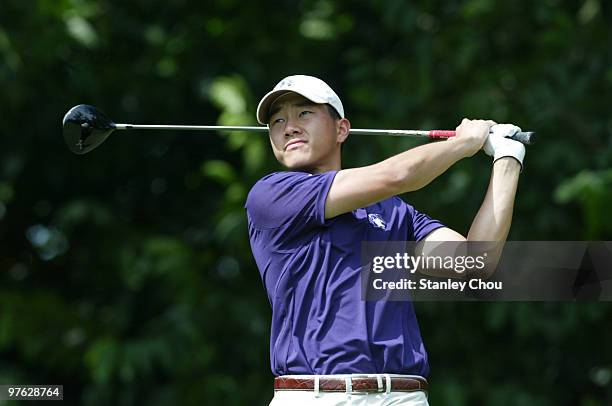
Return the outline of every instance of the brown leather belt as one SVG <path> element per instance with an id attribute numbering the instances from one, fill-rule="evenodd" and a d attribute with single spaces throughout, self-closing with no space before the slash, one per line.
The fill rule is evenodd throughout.
<path id="1" fill-rule="evenodd" d="M 380 374 L 379 378 L 368 376 L 353 376 L 350 381 L 352 388 L 349 392 L 387 392 L 387 383 L 385 377 Z M 274 390 L 315 390 L 315 381 L 314 377 L 301 377 L 295 376 L 279 376 L 274 379 Z M 428 383 L 424 378 L 416 376 L 404 377 L 393 376 L 390 378 L 391 384 L 390 391 L 399 391 L 403 392 L 420 391 L 428 391 Z M 347 392 L 346 378 L 342 377 L 320 376 L 319 381 L 319 391 L 324 392 Z"/>

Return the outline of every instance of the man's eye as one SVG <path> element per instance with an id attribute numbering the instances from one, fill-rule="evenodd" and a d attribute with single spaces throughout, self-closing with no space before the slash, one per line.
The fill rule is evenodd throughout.
<path id="1" fill-rule="evenodd" d="M 276 124 L 282 122 L 283 120 L 283 118 L 279 118 L 281 117 L 277 118 L 272 120 L 272 124 Z"/>
<path id="2" fill-rule="evenodd" d="M 303 111 L 299 114 L 302 116 L 303 116 L 309 113 L 313 113 L 310 111 Z"/>

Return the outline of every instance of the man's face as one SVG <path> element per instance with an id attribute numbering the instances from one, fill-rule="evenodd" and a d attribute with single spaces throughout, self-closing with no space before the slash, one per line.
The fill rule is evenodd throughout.
<path id="1" fill-rule="evenodd" d="M 288 93 L 279 98 L 270 108 L 269 131 L 272 148 L 276 158 L 283 165 L 292 170 L 302 170 L 316 172 L 323 170 L 329 170 L 335 158 L 339 159 L 339 152 L 341 141 L 345 139 L 341 134 L 339 122 L 332 117 L 325 104 L 317 104 L 296 93 Z"/>

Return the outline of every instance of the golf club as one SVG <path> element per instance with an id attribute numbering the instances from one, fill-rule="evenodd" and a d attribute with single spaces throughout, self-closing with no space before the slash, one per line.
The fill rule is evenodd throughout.
<path id="1" fill-rule="evenodd" d="M 116 130 L 184 130 L 207 131 L 235 131 L 258 132 L 264 133 L 268 131 L 268 126 L 213 126 L 191 125 L 151 125 L 119 124 L 115 123 L 106 115 L 95 107 L 90 105 L 80 104 L 70 109 L 63 118 L 63 137 L 70 151 L 76 154 L 86 154 L 100 145 L 107 139 L 110 134 Z M 349 133 L 360 135 L 380 135 L 437 138 L 447 138 L 455 136 L 455 131 L 449 130 L 393 130 L 371 129 L 351 129 Z M 534 143 L 535 132 L 519 132 L 508 138 L 516 140 L 528 145 Z"/>

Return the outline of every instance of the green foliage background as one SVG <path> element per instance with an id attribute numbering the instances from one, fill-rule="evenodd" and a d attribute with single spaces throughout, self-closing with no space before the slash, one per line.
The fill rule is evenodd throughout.
<path id="1" fill-rule="evenodd" d="M 605 1 L 516 0 L 422 1 L 219 1 L 3 0 L 0 8 L 0 383 L 64 384 L 66 403 L 88 405 L 214 405 L 265 405 L 272 395 L 268 350 L 270 311 L 248 243 L 243 205 L 249 189 L 259 177 L 278 168 L 265 137 L 242 134 L 115 133 L 101 148 L 84 157 L 70 154 L 61 139 L 61 117 L 72 106 L 81 103 L 95 104 L 120 123 L 253 124 L 257 100 L 283 76 L 299 73 L 321 76 L 339 92 L 354 127 L 395 128 L 454 128 L 464 116 L 510 122 L 540 133 L 540 144 L 528 148 L 510 240 L 612 240 L 612 120 L 609 113 L 612 97 L 612 7 Z M 606 405 L 612 403 L 611 303 L 417 303 L 417 310 L 432 366 L 430 402 L 435 405 Z M 490 171 L 490 159 L 480 154 L 461 162 L 423 190 L 404 196 L 411 204 L 465 233 L 484 195 Z M 418 144 L 414 140 L 354 137 L 345 145 L 345 166 L 366 165 Z"/>

